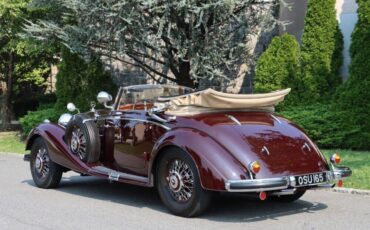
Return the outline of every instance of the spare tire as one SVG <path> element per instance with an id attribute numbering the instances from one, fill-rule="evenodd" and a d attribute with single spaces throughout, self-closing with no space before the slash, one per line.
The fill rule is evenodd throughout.
<path id="1" fill-rule="evenodd" d="M 88 163 L 94 163 L 100 160 L 100 156 L 101 146 L 99 132 L 98 128 L 94 120 L 90 120 L 91 118 L 86 115 L 82 114 L 77 114 L 79 115 L 74 115 L 67 125 L 66 128 L 65 140 L 71 151 L 80 158 L 83 162 Z"/>

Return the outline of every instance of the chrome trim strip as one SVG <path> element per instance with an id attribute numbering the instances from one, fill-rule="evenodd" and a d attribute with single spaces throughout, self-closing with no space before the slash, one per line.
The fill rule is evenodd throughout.
<path id="1" fill-rule="evenodd" d="M 266 146 L 263 146 L 262 150 L 261 148 L 261 152 L 266 152 L 268 156 L 269 154 L 270 156 L 270 153 L 267 147 Z"/>
<path id="2" fill-rule="evenodd" d="M 90 169 L 89 172 L 93 172 L 103 174 L 105 174 L 109 176 L 108 179 L 111 180 L 118 181 L 119 179 L 123 179 L 141 182 L 144 183 L 149 183 L 149 178 L 135 175 L 131 174 L 123 173 L 107 168 L 103 166 L 95 166 Z"/>
<path id="3" fill-rule="evenodd" d="M 129 118 L 118 118 L 124 120 L 137 121 L 146 122 L 154 124 L 159 126 L 167 130 L 171 130 L 171 128 L 160 123 L 153 121 L 143 119 Z"/>
<path id="4" fill-rule="evenodd" d="M 238 125 L 239 125 L 239 126 L 243 124 L 237 119 L 233 116 L 231 115 L 225 114 L 225 116 L 229 118 L 229 119 L 233 121 Z"/>
<path id="5" fill-rule="evenodd" d="M 271 117 L 280 124 L 282 123 L 277 117 L 272 114 L 270 114 Z"/>
<path id="6" fill-rule="evenodd" d="M 153 112 L 149 112 L 148 115 L 152 118 L 160 122 L 165 123 L 166 123 L 176 120 L 176 116 L 172 116 L 167 118 L 169 119 L 165 119 L 160 117 L 154 113 Z"/>
<path id="7" fill-rule="evenodd" d="M 157 125 L 167 130 L 167 131 L 172 129 L 171 128 L 160 123 L 154 121 L 142 119 L 132 118 L 128 118 L 117 116 L 112 117 L 115 119 L 117 119 L 133 121 L 147 122 L 150 123 Z M 90 118 L 92 119 L 84 119 L 83 122 L 84 123 L 88 121 L 101 120 L 102 120 L 104 119 L 94 119 Z M 106 117 L 105 116 L 104 120 L 106 119 L 108 118 Z"/>
<path id="8" fill-rule="evenodd" d="M 283 177 L 279 178 L 258 179 L 250 180 L 229 180 L 225 183 L 225 187 L 227 191 L 232 192 L 255 192 L 268 191 L 285 189 L 289 186 L 289 181 L 287 177 Z"/>
<path id="9" fill-rule="evenodd" d="M 306 148 L 309 149 L 307 150 L 311 152 L 311 149 L 307 142 L 306 141 L 302 147 L 302 150 Z"/>

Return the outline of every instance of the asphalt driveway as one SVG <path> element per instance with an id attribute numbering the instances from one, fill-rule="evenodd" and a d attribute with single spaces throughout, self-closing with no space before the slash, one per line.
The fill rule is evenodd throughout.
<path id="1" fill-rule="evenodd" d="M 163 206 L 155 189 L 151 189 L 116 183 L 112 184 L 105 180 L 92 177 L 82 177 L 75 173 L 68 173 L 64 175 L 61 185 L 58 189 L 48 190 L 36 188 L 33 183 L 30 175 L 28 162 L 24 162 L 21 155 L 0 154 L 0 229 L 133 229 L 169 229 L 173 230 L 188 229 L 308 229 L 370 229 L 370 196 L 345 194 L 328 191 L 311 191 L 306 193 L 301 200 L 288 204 L 281 204 L 266 202 L 262 202 L 243 196 L 216 196 L 213 204 L 206 214 L 200 217 L 190 219 L 173 216 Z"/>

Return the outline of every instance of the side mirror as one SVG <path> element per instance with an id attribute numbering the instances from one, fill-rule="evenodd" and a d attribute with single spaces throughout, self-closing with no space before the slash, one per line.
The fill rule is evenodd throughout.
<path id="1" fill-rule="evenodd" d="M 76 106 L 72 103 L 68 103 L 67 106 L 67 110 L 71 112 L 73 112 L 77 110 Z"/>
<path id="2" fill-rule="evenodd" d="M 97 95 L 97 101 L 102 104 L 106 104 L 108 102 L 112 101 L 112 96 L 106 92 L 103 91 L 101 92 Z"/>
<path id="3" fill-rule="evenodd" d="M 112 106 L 108 106 L 107 103 L 111 101 L 112 101 L 112 96 L 108 93 L 103 91 L 101 92 L 97 95 L 97 101 L 101 104 L 103 104 L 106 108 L 113 109 L 113 107 Z"/>

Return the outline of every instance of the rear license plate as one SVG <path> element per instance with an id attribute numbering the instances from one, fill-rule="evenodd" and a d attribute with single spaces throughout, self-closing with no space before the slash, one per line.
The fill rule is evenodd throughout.
<path id="1" fill-rule="evenodd" d="M 315 174 L 311 174 L 305 175 L 295 176 L 296 184 L 298 186 L 305 186 L 319 184 L 325 182 L 326 182 L 327 178 L 326 177 L 326 173 L 313 173 Z"/>

